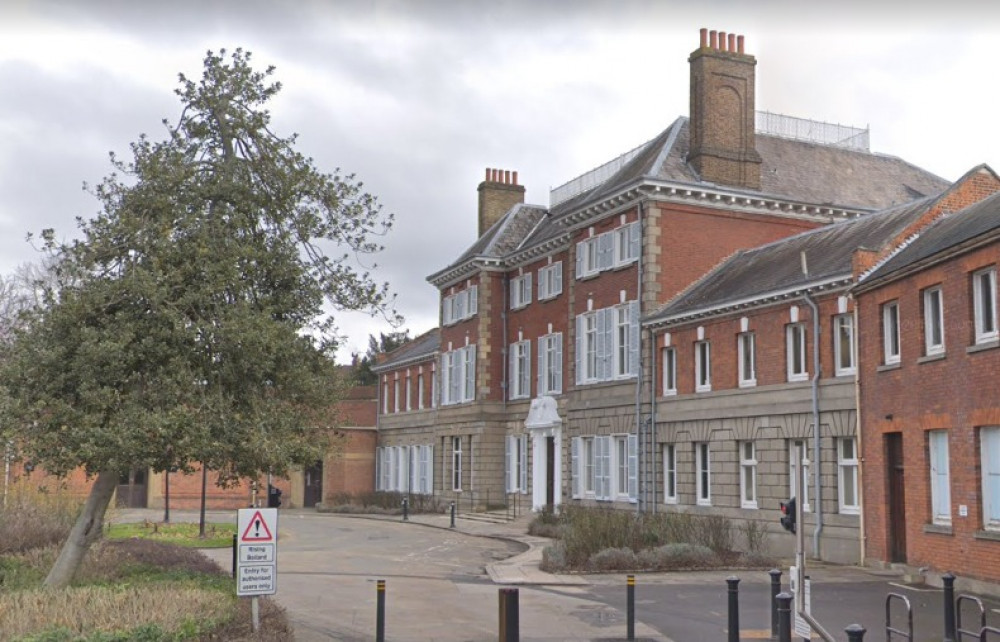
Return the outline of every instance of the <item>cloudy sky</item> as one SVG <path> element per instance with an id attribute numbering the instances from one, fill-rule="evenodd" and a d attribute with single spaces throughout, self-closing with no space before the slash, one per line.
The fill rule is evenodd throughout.
<path id="1" fill-rule="evenodd" d="M 25 240 L 26 234 L 53 226 L 64 239 L 75 235 L 75 218 L 95 215 L 98 202 L 81 188 L 109 173 L 108 151 L 124 154 L 141 132 L 160 139 L 162 118 L 177 119 L 177 72 L 198 78 L 207 49 L 244 47 L 261 67 L 273 63 L 285 88 L 271 107 L 280 134 L 300 133 L 300 148 L 327 172 L 339 167 L 354 173 L 397 219 L 375 268 L 377 279 L 390 282 L 412 336 L 437 323 L 437 293 L 424 278 L 446 265 L 475 239 L 477 187 L 487 166 L 518 171 L 529 202 L 548 205 L 550 189 L 650 139 L 688 110 L 688 54 L 697 47 L 699 26 L 746 35 L 746 50 L 757 57 L 757 109 L 871 129 L 872 150 L 901 157 L 952 181 L 979 162 L 1000 169 L 1000 83 L 997 72 L 1000 9 L 984 9 L 962 0 L 886 8 L 875 2 L 697 1 L 445 1 L 176 0 L 172 2 L 0 0 L 0 274 L 39 257 Z M 342 313 L 336 317 L 345 340 L 339 359 L 366 348 L 368 335 L 390 329 L 381 319 Z"/>

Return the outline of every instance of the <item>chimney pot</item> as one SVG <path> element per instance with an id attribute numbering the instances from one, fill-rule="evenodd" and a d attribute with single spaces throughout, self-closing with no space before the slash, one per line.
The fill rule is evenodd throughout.
<path id="1" fill-rule="evenodd" d="M 504 176 L 503 183 L 506 184 L 511 184 L 510 177 L 510 173 L 509 169 L 504 171 Z"/>
<path id="2" fill-rule="evenodd" d="M 744 54 L 744 35 L 739 35 L 737 38 L 737 43 L 738 53 L 740 54 Z"/>
<path id="3" fill-rule="evenodd" d="M 492 168 L 494 169 L 491 169 L 491 182 L 498 182 L 498 171 L 496 168 Z"/>
<path id="4" fill-rule="evenodd" d="M 736 34 L 729 33 L 728 38 L 728 49 L 731 53 L 736 51 Z"/>
<path id="5" fill-rule="evenodd" d="M 718 32 L 715 30 L 710 30 L 710 45 L 711 49 L 718 49 Z"/>
<path id="6" fill-rule="evenodd" d="M 720 30 L 719 35 L 719 49 L 722 51 L 727 51 L 727 33 Z"/>
<path id="7" fill-rule="evenodd" d="M 705 48 L 708 44 L 708 32 L 707 28 L 700 28 L 700 48 Z"/>
<path id="8" fill-rule="evenodd" d="M 513 171 L 512 174 L 513 185 L 517 185 L 518 183 L 518 175 L 517 171 Z"/>
<path id="9" fill-rule="evenodd" d="M 485 176 L 484 180 L 487 181 L 491 180 L 490 179 L 490 168 L 486 168 L 485 172 Z"/>

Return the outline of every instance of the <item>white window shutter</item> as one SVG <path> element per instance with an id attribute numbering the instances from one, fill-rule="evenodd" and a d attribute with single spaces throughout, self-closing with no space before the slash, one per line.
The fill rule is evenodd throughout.
<path id="1" fill-rule="evenodd" d="M 546 375 L 546 365 L 544 361 L 547 350 L 547 339 L 543 337 L 537 340 L 536 375 L 536 389 L 538 397 L 547 392 L 545 379 Z"/>
<path id="2" fill-rule="evenodd" d="M 637 482 L 638 436 L 629 434 L 627 439 L 628 451 L 627 466 L 628 464 L 628 495 L 631 502 L 637 502 Z"/>
<path id="3" fill-rule="evenodd" d="M 537 286 L 538 288 L 538 299 L 540 300 L 544 299 L 548 297 L 548 280 L 545 275 L 548 274 L 544 268 L 539 271 L 539 278 Z"/>
<path id="4" fill-rule="evenodd" d="M 629 303 L 629 337 L 630 341 L 629 352 L 629 374 L 634 375 L 639 375 L 640 337 L 639 312 L 639 301 L 634 301 Z"/>
<path id="5" fill-rule="evenodd" d="M 581 385 L 583 378 L 583 366 L 585 344 L 584 331 L 584 315 L 576 316 L 575 354 L 575 381 L 577 385 Z"/>
<path id="6" fill-rule="evenodd" d="M 521 493 L 526 493 L 528 488 L 527 476 L 528 470 L 528 443 L 527 434 L 522 434 L 520 437 L 520 442 L 521 446 L 520 451 L 520 484 L 519 486 Z"/>
<path id="7" fill-rule="evenodd" d="M 376 447 L 375 466 L 375 490 L 379 491 L 383 490 L 381 483 L 381 469 L 382 447 Z"/>
<path id="8" fill-rule="evenodd" d="M 508 376 L 506 396 L 508 400 L 515 398 L 518 388 L 519 373 L 517 368 L 518 364 L 517 353 L 518 355 L 517 344 L 509 344 L 508 351 Z"/>
<path id="9" fill-rule="evenodd" d="M 612 269 L 614 262 L 614 233 L 603 233 L 598 238 L 598 264 L 600 270 Z"/>
<path id="10" fill-rule="evenodd" d="M 427 453 L 427 471 L 426 475 L 427 485 L 427 493 L 433 495 L 434 491 L 434 458 L 433 454 L 434 448 L 433 444 L 426 445 Z"/>
<path id="11" fill-rule="evenodd" d="M 469 352 L 469 360 L 466 375 L 466 389 L 468 393 L 465 397 L 467 401 L 474 401 L 476 398 L 475 382 L 476 366 L 476 349 L 475 344 L 466 348 Z"/>
<path id="12" fill-rule="evenodd" d="M 477 313 L 478 301 L 478 286 L 474 285 L 468 289 L 468 316 L 473 316 Z"/>
<path id="13" fill-rule="evenodd" d="M 553 357 L 555 361 L 554 366 L 556 387 L 549 392 L 561 393 L 562 389 L 562 334 L 560 333 L 554 336 L 555 349 Z"/>
<path id="14" fill-rule="evenodd" d="M 523 397 L 531 397 L 531 380 L 530 376 L 531 356 L 531 342 L 528 341 L 523 342 L 524 352 L 524 358 L 521 363 L 523 364 L 524 372 L 519 373 L 520 375 L 521 390 L 520 391 Z"/>
<path id="15" fill-rule="evenodd" d="M 522 305 L 526 305 L 531 303 L 532 299 L 533 285 L 533 277 L 532 273 L 527 273 L 529 274 L 524 275 L 525 282 L 524 286 L 523 291 L 525 298 L 521 303 Z"/>
<path id="16" fill-rule="evenodd" d="M 614 348 L 615 334 L 614 329 L 615 319 L 614 308 L 604 308 L 598 311 L 598 379 L 604 381 L 613 378 Z"/>
<path id="17" fill-rule="evenodd" d="M 637 221 L 629 225 L 629 259 L 636 259 L 639 257 L 640 249 L 640 223 Z"/>
<path id="18" fill-rule="evenodd" d="M 580 463 L 579 459 L 581 442 L 581 437 L 573 437 L 571 441 L 571 492 L 573 498 L 579 498 L 581 494 L 582 481 L 580 477 Z"/>
<path id="19" fill-rule="evenodd" d="M 549 295 L 555 295 L 562 292 L 562 261 L 561 261 L 553 265 L 552 278 L 553 287 L 548 292 Z"/>
<path id="20" fill-rule="evenodd" d="M 586 248 L 586 242 L 582 242 L 576 244 L 576 278 L 579 279 L 584 275 L 584 259 Z"/>
<path id="21" fill-rule="evenodd" d="M 604 499 L 611 499 L 611 436 L 606 436 L 599 439 L 604 443 L 601 451 L 602 461 L 601 470 L 602 478 L 602 492 L 601 494 Z"/>
<path id="22" fill-rule="evenodd" d="M 514 476 L 512 469 L 513 450 L 514 444 L 514 435 L 507 435 L 505 439 L 505 488 L 507 493 L 513 492 L 513 485 L 512 480 Z"/>

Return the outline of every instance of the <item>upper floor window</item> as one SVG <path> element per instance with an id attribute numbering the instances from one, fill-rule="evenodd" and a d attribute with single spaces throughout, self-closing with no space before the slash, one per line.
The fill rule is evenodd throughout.
<path id="1" fill-rule="evenodd" d="M 639 253 L 639 235 L 640 229 L 638 221 L 619 227 L 613 231 L 614 237 L 614 262 L 616 266 L 620 266 L 633 262 L 638 259 Z"/>
<path id="2" fill-rule="evenodd" d="M 806 365 L 806 332 L 805 325 L 801 323 L 793 323 L 786 326 L 786 345 L 788 382 L 802 381 L 808 378 L 808 373 Z"/>
<path id="3" fill-rule="evenodd" d="M 576 383 L 582 384 L 636 376 L 638 371 L 639 332 L 638 323 L 638 301 L 633 301 L 621 305 L 588 312 L 577 316 L 576 373 Z"/>
<path id="4" fill-rule="evenodd" d="M 538 395 L 549 394 L 558 394 L 562 392 L 562 333 L 554 333 L 538 338 Z"/>
<path id="5" fill-rule="evenodd" d="M 711 362 L 710 345 L 709 341 L 699 341 L 695 343 L 695 388 L 696 392 L 704 392 L 711 391 Z"/>
<path id="6" fill-rule="evenodd" d="M 855 374 L 853 316 L 849 314 L 841 314 L 834 317 L 833 321 L 834 331 L 834 344 L 835 376 L 841 376 Z"/>
<path id="7" fill-rule="evenodd" d="M 424 404 L 425 390 L 424 385 L 424 375 L 422 371 L 420 371 L 417 376 L 417 405 L 418 409 L 422 409 L 425 407 Z"/>
<path id="8" fill-rule="evenodd" d="M 394 380 L 393 393 L 393 404 L 394 412 L 398 413 L 400 410 L 400 383 L 398 378 Z"/>
<path id="9" fill-rule="evenodd" d="M 923 291 L 923 308 L 925 351 L 925 355 L 942 354 L 945 349 L 944 340 L 942 291 L 940 287 L 933 287 Z"/>
<path id="10" fill-rule="evenodd" d="M 756 385 L 755 342 L 755 334 L 752 332 L 743 332 L 738 335 L 738 358 L 739 380 L 738 382 L 740 387 L 751 387 Z"/>
<path id="11" fill-rule="evenodd" d="M 443 325 L 449 325 L 470 318 L 477 313 L 478 299 L 478 290 L 477 286 L 473 285 L 463 290 L 444 298 L 443 303 Z"/>
<path id="12" fill-rule="evenodd" d="M 897 301 L 893 301 L 883 304 L 882 309 L 882 319 L 883 355 L 885 364 L 895 364 L 900 362 L 899 307 Z"/>
<path id="13" fill-rule="evenodd" d="M 532 301 L 532 274 L 529 273 L 513 278 L 510 283 L 511 309 L 517 309 L 526 306 Z"/>
<path id="14" fill-rule="evenodd" d="M 531 393 L 530 386 L 530 341 L 520 341 L 511 345 L 509 374 L 510 378 L 510 399 L 529 398 Z"/>
<path id="15" fill-rule="evenodd" d="M 389 387 L 387 382 L 384 382 L 382 388 L 382 414 L 388 414 L 389 410 Z"/>
<path id="16" fill-rule="evenodd" d="M 413 409 L 412 402 L 412 383 L 411 378 L 409 374 L 407 374 L 405 380 L 405 408 L 408 412 Z"/>
<path id="17" fill-rule="evenodd" d="M 562 262 L 559 261 L 543 267 L 538 270 L 538 299 L 541 300 L 552 298 L 562 293 Z"/>
<path id="18" fill-rule="evenodd" d="M 972 277 L 975 337 L 975 344 L 998 340 L 996 313 L 996 271 L 994 267 L 974 273 Z"/>
<path id="19" fill-rule="evenodd" d="M 662 348 L 663 378 L 663 395 L 673 395 L 677 393 L 677 374 L 676 349 L 672 347 Z"/>
<path id="20" fill-rule="evenodd" d="M 474 344 L 453 351 L 442 353 L 441 358 L 442 394 L 441 405 L 447 405 L 471 401 L 475 400 L 475 373 L 476 347 Z"/>
<path id="21" fill-rule="evenodd" d="M 631 263 L 638 259 L 640 242 L 640 228 L 638 222 L 623 225 L 611 231 L 593 236 L 577 244 L 576 267 L 576 275 L 577 279 L 586 278 L 595 275 L 602 271 L 611 269 Z"/>

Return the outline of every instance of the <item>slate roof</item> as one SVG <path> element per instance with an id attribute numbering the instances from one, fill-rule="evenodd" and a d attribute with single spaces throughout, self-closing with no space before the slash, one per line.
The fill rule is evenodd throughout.
<path id="1" fill-rule="evenodd" d="M 413 363 L 425 360 L 438 353 L 440 346 L 440 328 L 435 328 L 415 338 L 389 353 L 384 361 L 372 367 L 372 371 L 377 373 L 394 369 L 408 363 Z"/>
<path id="2" fill-rule="evenodd" d="M 862 279 L 866 284 L 887 279 L 917 264 L 925 262 L 933 262 L 936 255 L 969 242 L 975 239 L 994 240 L 1000 235 L 1000 192 L 968 207 L 940 218 L 920 232 L 920 234 L 897 253 Z"/>
<path id="3" fill-rule="evenodd" d="M 730 192 L 760 198 L 775 198 L 806 204 L 852 210 L 875 211 L 941 192 L 949 186 L 949 182 L 896 157 L 760 134 L 756 135 L 756 147 L 762 159 L 760 191 L 719 185 L 702 180 L 687 162 L 689 119 L 682 116 L 646 144 L 631 160 L 604 182 L 549 209 L 540 206 L 516 205 L 468 249 L 447 267 L 432 275 L 431 279 L 478 257 L 504 258 L 506 252 L 534 247 L 567 233 L 565 216 L 644 182 L 666 182 L 694 188 L 720 188 Z"/>
<path id="4" fill-rule="evenodd" d="M 940 197 L 926 197 L 916 201 L 851 220 L 835 223 L 752 249 L 737 252 L 659 310 L 644 319 L 642 323 L 658 323 L 744 301 L 758 300 L 778 293 L 790 291 L 816 284 L 852 278 L 852 253 L 859 247 L 877 249 L 897 236 L 922 215 Z M 803 272 L 803 252 L 808 274 Z"/>

